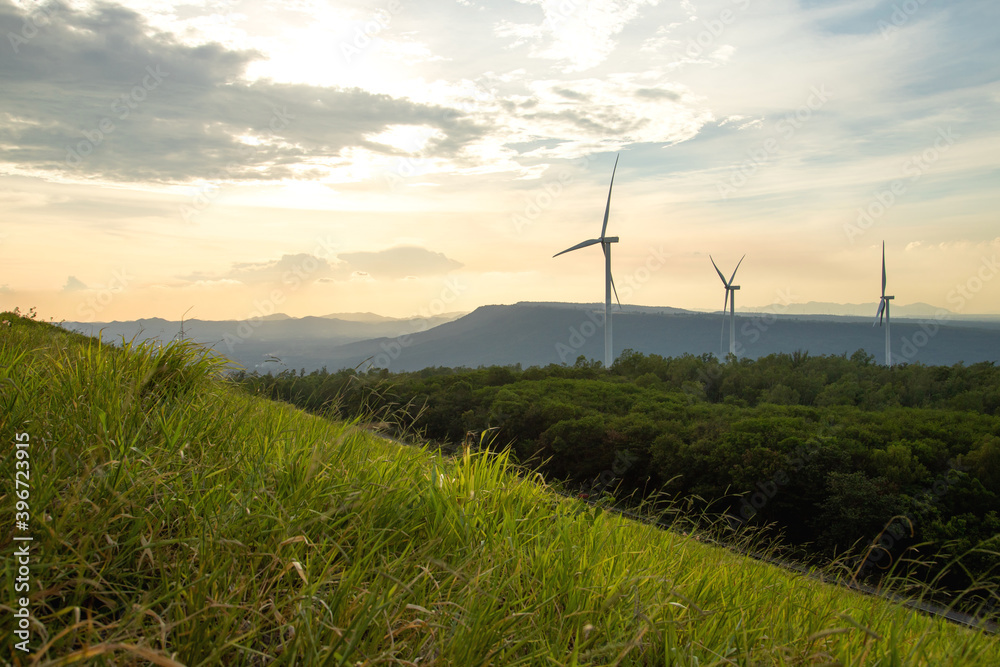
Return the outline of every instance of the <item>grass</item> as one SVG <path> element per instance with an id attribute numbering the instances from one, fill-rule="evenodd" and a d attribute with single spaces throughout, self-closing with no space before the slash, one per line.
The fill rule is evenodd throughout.
<path id="1" fill-rule="evenodd" d="M 751 560 L 679 532 L 659 530 L 557 495 L 536 479 L 517 475 L 505 454 L 465 453 L 453 458 L 379 439 L 350 423 L 337 423 L 243 393 L 220 379 L 218 362 L 184 341 L 161 347 L 128 343 L 118 349 L 7 313 L 0 330 L 0 438 L 10 444 L 21 431 L 30 434 L 32 566 L 30 655 L 14 649 L 13 625 L 4 624 L 0 648 L 15 665 L 202 665 L 489 665 L 1000 665 L 1000 647 L 992 637 Z M 14 518 L 12 443 L 3 462 L 2 516 Z M 16 564 L 4 558 L 3 611 L 11 612 Z M 2 536 L 5 555 L 13 552 L 12 532 Z"/>

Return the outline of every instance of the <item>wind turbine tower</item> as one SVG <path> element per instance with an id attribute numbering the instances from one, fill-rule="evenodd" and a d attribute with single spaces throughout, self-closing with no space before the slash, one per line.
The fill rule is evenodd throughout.
<path id="1" fill-rule="evenodd" d="M 554 257 L 582 248 L 601 243 L 605 259 L 605 368 L 610 369 L 614 358 L 613 354 L 612 333 L 611 302 L 611 295 L 613 290 L 616 299 L 621 307 L 613 280 L 611 269 L 611 244 L 619 242 L 619 236 L 610 237 L 606 236 L 608 223 L 613 182 L 618 160 L 617 155 L 613 170 L 600 238 L 587 240 L 554 255 Z"/>
<path id="2" fill-rule="evenodd" d="M 710 259 L 725 287 L 726 295 L 723 311 L 724 319 L 727 304 L 730 309 L 730 340 L 729 353 L 734 356 L 736 355 L 735 333 L 735 291 L 740 289 L 740 285 L 733 285 L 733 281 L 740 265 L 745 257 L 745 254 L 740 260 L 728 282 L 710 255 Z M 725 318 L 722 324 L 725 325 Z"/>
<path id="3" fill-rule="evenodd" d="M 887 280 L 885 264 L 885 245 L 883 240 L 882 255 L 882 286 L 880 302 L 876 316 L 878 319 L 877 324 L 881 326 L 884 311 L 886 340 L 885 341 L 885 352 L 886 366 L 892 367 L 890 328 L 890 301 L 894 299 L 894 296 L 887 296 L 885 292 L 887 284 Z"/>

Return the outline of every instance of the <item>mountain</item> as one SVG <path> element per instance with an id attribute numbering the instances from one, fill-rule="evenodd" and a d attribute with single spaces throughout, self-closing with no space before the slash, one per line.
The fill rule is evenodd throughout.
<path id="1" fill-rule="evenodd" d="M 168 341 L 181 336 L 209 346 L 246 368 L 267 368 L 278 363 L 275 359 L 290 360 L 316 359 L 322 356 L 318 351 L 352 342 L 385 337 L 391 338 L 428 330 L 459 317 L 459 312 L 424 318 L 367 318 L 371 321 L 345 320 L 328 317 L 311 317 L 293 318 L 283 314 L 274 314 L 244 321 L 227 321 L 197 320 L 171 321 L 160 318 L 152 318 L 129 321 L 95 322 L 62 322 L 61 327 L 88 335 L 99 336 L 105 341 L 142 340 Z"/>
<path id="2" fill-rule="evenodd" d="M 398 318 L 388 317 L 368 312 L 363 313 L 335 313 L 322 316 L 324 318 L 353 322 L 374 323 L 385 323 L 406 321 L 414 318 Z M 450 321 L 462 316 L 467 313 L 461 312 L 454 312 L 450 313 L 443 313 L 435 318 L 444 321 Z"/>
<path id="3" fill-rule="evenodd" d="M 450 314 L 424 319 L 416 318 L 399 320 L 368 314 L 353 314 L 362 322 L 328 317 L 280 318 L 252 322 L 184 320 L 184 337 L 209 345 L 247 369 L 273 372 L 288 369 L 350 368 L 374 366 L 396 371 L 448 366 L 573 364 L 580 355 L 590 359 L 603 359 L 603 304 L 525 303 L 483 306 L 460 318 Z M 779 352 L 805 351 L 811 354 L 851 354 L 862 348 L 882 362 L 884 358 L 884 329 L 872 326 L 872 317 L 759 313 L 736 315 L 738 356 L 753 358 Z M 723 317 L 720 313 L 701 313 L 666 307 L 627 306 L 613 313 L 615 353 L 628 349 L 665 356 L 721 354 Z M 955 315 L 938 310 L 938 319 L 892 318 L 893 360 L 948 365 L 959 362 L 1000 361 L 1000 320 L 977 322 L 953 319 Z M 182 323 L 155 318 L 129 322 L 89 323 L 64 322 L 62 326 L 94 336 L 100 330 L 105 340 L 138 339 L 170 340 L 180 334 Z"/>
<path id="4" fill-rule="evenodd" d="M 465 317 L 418 334 L 331 346 L 303 366 L 325 365 L 331 370 L 369 364 L 394 371 L 415 370 L 432 366 L 529 365 L 573 364 L 580 354 L 589 359 L 603 359 L 603 306 L 563 304 L 520 303 L 510 306 L 483 306 Z M 884 358 L 884 328 L 873 327 L 870 318 L 829 317 L 822 319 L 762 313 L 736 316 L 739 356 L 754 358 L 774 353 L 802 350 L 812 354 L 851 354 L 862 348 L 881 362 Z M 720 354 L 723 316 L 670 309 L 626 308 L 613 314 L 615 354 L 627 348 L 666 356 Z M 894 361 L 949 365 L 960 362 L 1000 361 L 1000 322 L 953 323 L 944 316 L 942 320 L 893 319 L 892 330 Z"/>
<path id="5" fill-rule="evenodd" d="M 814 302 L 787 304 L 772 304 L 762 307 L 737 307 L 737 312 L 766 312 L 784 315 L 807 315 L 825 318 L 829 316 L 844 316 L 874 319 L 878 304 L 877 300 L 870 303 L 856 304 L 842 304 L 826 302 Z M 893 317 L 908 318 L 931 318 L 939 315 L 944 309 L 921 302 L 903 305 L 894 303 L 891 307 Z M 951 321 L 1000 321 L 1000 315 L 967 315 L 946 311 Z"/>

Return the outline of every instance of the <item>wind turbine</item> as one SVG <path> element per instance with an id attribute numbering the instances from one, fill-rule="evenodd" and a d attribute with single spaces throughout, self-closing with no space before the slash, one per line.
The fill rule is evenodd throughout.
<path id="1" fill-rule="evenodd" d="M 741 286 L 732 284 L 739 267 L 745 257 L 745 254 L 740 260 L 730 279 L 727 281 L 724 276 L 715 263 L 710 255 L 710 259 L 725 287 L 726 293 L 726 299 L 724 303 L 723 313 L 725 318 L 726 305 L 730 306 L 730 354 L 736 356 L 735 333 L 735 291 L 739 290 Z"/>
<path id="2" fill-rule="evenodd" d="M 601 243 L 605 258 L 605 368 L 610 370 L 613 360 L 611 304 L 611 295 L 613 290 L 616 298 L 621 308 L 611 271 L 611 244 L 619 242 L 619 237 L 606 237 L 614 175 L 616 170 L 619 154 L 616 159 L 612 174 L 608 197 L 601 234 L 599 238 L 587 240 L 554 255 L 554 257 L 582 248 Z"/>
<path id="3" fill-rule="evenodd" d="M 886 366 L 892 367 L 890 328 L 890 306 L 889 302 L 894 299 L 894 296 L 887 296 L 885 292 L 887 281 L 885 263 L 885 245 L 883 240 L 882 255 L 882 288 L 880 302 L 876 316 L 878 325 L 881 326 L 883 313 L 885 318 L 885 329 L 886 335 L 885 350 Z"/>

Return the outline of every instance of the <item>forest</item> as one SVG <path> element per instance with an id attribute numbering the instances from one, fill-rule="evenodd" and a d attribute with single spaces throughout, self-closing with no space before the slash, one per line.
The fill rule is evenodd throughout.
<path id="1" fill-rule="evenodd" d="M 581 357 L 572 365 L 537 367 L 430 368 L 410 373 L 327 371 L 234 374 L 233 379 L 247 390 L 337 418 L 372 418 L 440 443 L 510 448 L 521 464 L 589 499 L 612 503 L 686 509 L 686 518 L 737 529 L 749 526 L 785 546 L 788 556 L 811 563 L 835 562 L 853 578 L 876 583 L 887 574 L 951 591 L 976 591 L 976 604 L 996 610 L 995 576 L 1000 557 L 1000 369 L 991 362 L 946 367 L 911 364 L 885 368 L 862 350 L 848 356 L 771 355 L 756 360 L 687 355 L 671 359 L 625 350 L 610 369 Z"/>

